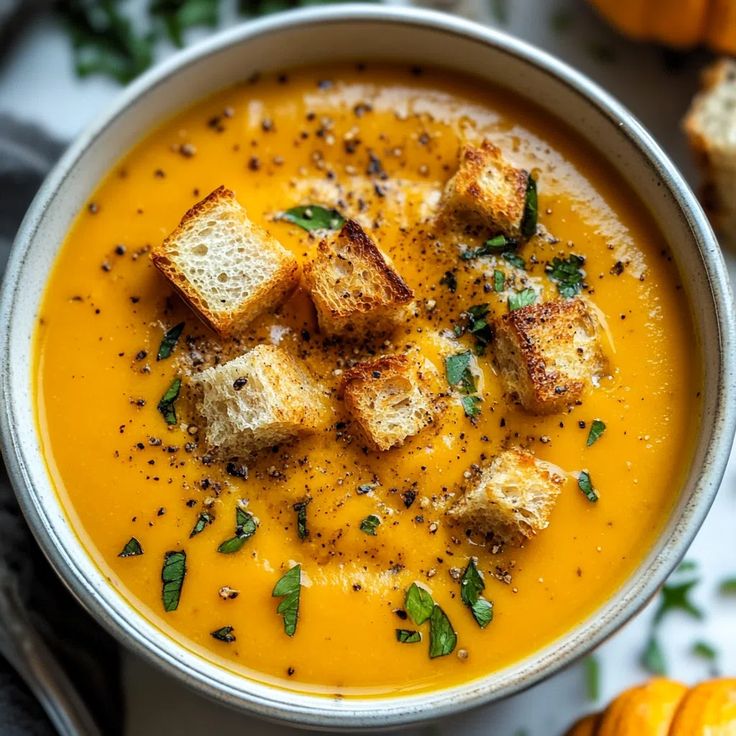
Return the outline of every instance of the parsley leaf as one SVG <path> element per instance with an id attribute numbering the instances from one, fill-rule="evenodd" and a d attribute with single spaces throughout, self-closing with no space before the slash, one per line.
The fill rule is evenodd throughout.
<path id="1" fill-rule="evenodd" d="M 652 674 L 662 676 L 667 674 L 667 667 L 664 653 L 656 636 L 653 633 L 648 640 L 645 648 L 642 654 L 640 662 L 645 669 Z"/>
<path id="2" fill-rule="evenodd" d="M 317 205 L 306 205 L 291 208 L 282 213 L 280 218 L 286 221 L 294 224 L 309 232 L 319 230 L 339 230 L 345 223 L 345 219 L 336 209 L 330 209 Z"/>
<path id="3" fill-rule="evenodd" d="M 157 407 L 159 411 L 163 416 L 168 425 L 175 425 L 177 422 L 177 417 L 175 409 L 175 403 L 179 396 L 181 385 L 181 379 L 177 377 L 173 381 L 160 400 Z"/>
<path id="4" fill-rule="evenodd" d="M 180 337 L 186 323 L 181 322 L 170 329 L 166 332 L 160 344 L 157 355 L 157 361 L 159 361 L 170 357 Z"/>
<path id="5" fill-rule="evenodd" d="M 654 620 L 655 624 L 659 623 L 666 615 L 672 611 L 678 610 L 683 612 L 695 619 L 700 620 L 703 618 L 703 613 L 696 605 L 691 602 L 689 597 L 692 590 L 700 581 L 696 579 L 678 584 L 668 584 L 663 586 L 661 592 L 659 605 L 655 613 Z"/>
<path id="6" fill-rule="evenodd" d="M 589 501 L 594 503 L 598 501 L 599 497 L 592 484 L 590 474 L 586 471 L 580 471 L 578 479 L 578 487 L 584 494 Z"/>
<path id="7" fill-rule="evenodd" d="M 275 585 L 272 592 L 272 597 L 281 597 L 282 599 L 277 608 L 277 613 L 283 615 L 284 632 L 290 637 L 294 635 L 297 625 L 300 599 L 301 583 L 301 565 L 295 565 L 280 578 Z"/>
<path id="8" fill-rule="evenodd" d="M 487 318 L 490 309 L 489 304 L 485 303 L 470 306 L 464 313 L 465 318 L 467 322 L 467 331 L 471 333 L 475 339 L 476 343 L 476 353 L 482 355 L 485 351 L 486 346 L 490 343 L 492 336 L 492 332 L 490 324 Z"/>
<path id="9" fill-rule="evenodd" d="M 377 527 L 380 525 L 381 521 L 379 517 L 375 515 L 369 515 L 361 521 L 360 526 L 360 530 L 366 534 L 372 536 L 377 536 Z"/>
<path id="10" fill-rule="evenodd" d="M 162 590 L 162 597 L 164 609 L 167 612 L 175 611 L 178 607 L 182 588 L 186 573 L 186 552 L 182 551 L 171 551 L 165 553 L 161 577 L 163 585 Z"/>
<path id="11" fill-rule="evenodd" d="M 308 537 L 307 516 L 307 507 L 312 499 L 309 499 L 293 504 L 292 508 L 297 513 L 297 530 L 299 538 L 303 540 Z"/>
<path id="12" fill-rule="evenodd" d="M 461 253 L 461 259 L 467 261 L 488 255 L 494 255 L 501 254 L 512 251 L 517 247 L 518 243 L 517 241 L 502 234 L 499 234 L 488 240 L 476 249 L 467 250 Z"/>
<path id="13" fill-rule="evenodd" d="M 450 271 L 446 271 L 443 276 L 439 281 L 440 285 L 447 286 L 448 290 L 452 293 L 456 292 L 458 283 L 457 278 L 454 272 Z"/>
<path id="14" fill-rule="evenodd" d="M 471 391 L 475 389 L 473 375 L 470 369 L 470 365 L 472 356 L 469 350 L 464 352 L 445 357 L 445 368 L 447 380 L 452 387 L 462 383 L 463 389 Z"/>
<path id="15" fill-rule="evenodd" d="M 196 522 L 190 533 L 189 537 L 191 538 L 197 535 L 203 531 L 207 526 L 213 523 L 214 519 L 212 515 L 207 512 L 200 513 Z"/>
<path id="16" fill-rule="evenodd" d="M 590 701 L 598 701 L 600 697 L 600 664 L 598 658 L 594 655 L 590 655 L 584 659 L 584 667 L 587 693 Z"/>
<path id="17" fill-rule="evenodd" d="M 521 270 L 525 270 L 526 266 L 526 262 L 522 257 L 515 253 L 511 252 L 504 252 L 502 256 L 509 264 L 516 268 Z"/>
<path id="18" fill-rule="evenodd" d="M 430 658 L 434 658 L 447 655 L 454 651 L 457 641 L 457 635 L 453 628 L 449 619 L 440 606 L 435 604 L 433 608 L 429 619 L 430 625 L 430 633 L 429 654 Z"/>
<path id="19" fill-rule="evenodd" d="M 595 419 L 591 424 L 590 430 L 586 442 L 586 446 L 590 447 L 592 445 L 601 437 L 606 429 L 605 423 L 599 419 Z"/>
<path id="20" fill-rule="evenodd" d="M 190 27 L 201 26 L 216 27 L 219 21 L 219 0 L 151 0 L 149 8 L 150 13 L 161 20 L 171 41 L 180 49 L 183 45 L 183 31 Z"/>
<path id="21" fill-rule="evenodd" d="M 508 298 L 508 305 L 509 311 L 514 311 L 530 305 L 534 304 L 537 298 L 537 295 L 534 289 L 526 288 L 520 291 L 510 294 Z"/>
<path id="22" fill-rule="evenodd" d="M 461 402 L 465 415 L 469 418 L 473 419 L 479 416 L 481 412 L 479 405 L 482 401 L 481 397 L 477 395 L 466 395 L 461 397 Z"/>
<path id="23" fill-rule="evenodd" d="M 563 297 L 568 298 L 572 298 L 583 289 L 584 272 L 581 267 L 585 264 L 585 257 L 572 254 L 568 258 L 564 259 L 556 257 L 545 267 L 545 271 L 550 279 L 556 283 L 559 294 Z"/>
<path id="24" fill-rule="evenodd" d="M 484 628 L 493 620 L 493 604 L 482 597 L 481 594 L 485 588 L 485 584 L 481 574 L 478 570 L 472 557 L 468 562 L 461 579 L 461 598 L 464 604 L 470 608 L 473 615 L 480 628 Z"/>
<path id="25" fill-rule="evenodd" d="M 493 288 L 496 293 L 502 292 L 505 287 L 505 276 L 503 272 L 496 269 L 493 275 Z"/>
<path id="26" fill-rule="evenodd" d="M 529 174 L 526 191 L 524 211 L 520 228 L 521 233 L 524 238 L 529 238 L 535 235 L 537 229 L 538 215 L 538 200 L 537 185 L 535 179 Z"/>
<path id="27" fill-rule="evenodd" d="M 143 554 L 143 550 L 139 542 L 135 537 L 131 537 L 131 538 L 125 545 L 122 550 L 118 555 L 118 557 L 123 558 L 135 556 L 139 556 Z"/>
<path id="28" fill-rule="evenodd" d="M 398 642 L 403 643 L 416 643 L 421 642 L 422 637 L 420 632 L 412 630 L 400 629 L 396 629 L 396 638 Z"/>
<path id="29" fill-rule="evenodd" d="M 235 536 L 221 543 L 216 551 L 225 554 L 231 554 L 240 550 L 248 539 L 254 535 L 258 526 L 257 522 L 252 514 L 238 507 L 236 510 L 236 525 Z"/>
<path id="30" fill-rule="evenodd" d="M 406 595 L 404 609 L 415 624 L 420 625 L 430 618 L 434 605 L 433 599 L 428 591 L 414 583 L 408 588 Z"/>
<path id="31" fill-rule="evenodd" d="M 225 626 L 213 631 L 209 634 L 214 638 L 220 641 L 227 643 L 231 643 L 236 641 L 236 638 L 234 634 L 234 628 L 231 626 Z"/>

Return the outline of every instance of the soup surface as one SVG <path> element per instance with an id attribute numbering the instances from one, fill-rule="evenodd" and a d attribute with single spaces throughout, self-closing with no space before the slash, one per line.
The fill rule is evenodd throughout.
<path id="1" fill-rule="evenodd" d="M 50 472 L 77 531 L 113 586 L 137 609 L 185 646 L 247 676 L 301 691 L 340 695 L 410 693 L 449 686 L 498 670 L 548 644 L 595 611 L 616 591 L 649 549 L 670 512 L 690 451 L 694 420 L 699 413 L 693 330 L 681 286 L 665 244 L 646 211 L 608 167 L 562 125 L 503 91 L 438 71 L 362 65 L 301 70 L 252 80 L 202 101 L 152 132 L 119 162 L 80 209 L 51 277 L 38 326 L 36 376 L 39 427 Z M 294 205 L 323 204 L 359 221 L 416 294 L 416 313 L 386 343 L 354 346 L 321 339 L 310 299 L 299 289 L 275 312 L 261 317 L 238 341 L 221 341 L 198 320 L 151 263 L 148 251 L 174 229 L 185 211 L 221 184 L 231 189 L 250 215 L 302 261 L 313 253 L 321 237 L 277 217 Z M 350 422 L 337 391 L 342 370 L 357 358 L 418 347 L 444 377 L 443 353 L 474 348 L 473 335 L 453 331 L 470 305 L 488 304 L 493 313 L 506 313 L 510 294 L 531 287 L 539 300 L 557 298 L 557 284 L 544 272 L 547 262 L 573 253 L 585 256 L 585 296 L 603 314 L 611 374 L 567 412 L 544 417 L 526 414 L 505 397 L 487 354 L 476 356 L 480 415 L 471 420 L 454 393 L 434 425 L 388 453 L 371 452 L 350 438 Z M 302 358 L 332 393 L 330 429 L 268 451 L 248 463 L 248 475 L 210 454 L 186 389 L 176 403 L 177 423 L 169 428 L 156 405 L 173 379 L 222 359 L 236 356 L 259 342 L 274 343 Z M 479 246 L 486 238 L 443 235 L 434 225 L 443 186 L 456 169 L 461 142 L 485 139 L 495 142 L 511 162 L 532 172 L 538 183 L 541 234 L 519 248 L 524 270 L 497 254 L 463 260 L 461 251 Z M 548 528 L 520 548 L 479 545 L 448 523 L 443 511 L 460 493 L 471 469 L 510 444 L 525 447 L 569 473 Z M 447 615 L 459 641 L 448 656 L 429 658 L 426 627 L 405 619 L 405 593 L 414 581 L 425 587 Z M 485 580 L 484 596 L 493 604 L 493 622 L 481 629 L 461 600 L 458 576 L 473 555 Z M 296 632 L 287 637 L 273 585 L 295 563 L 301 563 L 302 584 Z M 165 552 L 186 550 L 186 573 L 176 610 L 164 611 L 161 576 Z M 236 507 L 243 502 L 260 523 L 255 534 L 231 555 L 217 550 L 234 533 Z M 185 327 L 169 358 L 156 360 L 163 334 L 182 321 Z M 591 503 L 575 481 L 580 470 L 587 470 L 599 499 Z M 307 500 L 307 537 L 300 537 L 294 504 Z M 396 629 L 419 630 L 423 640 L 413 644 L 397 641 Z M 587 444 L 594 419 L 606 428 L 594 444 Z M 143 554 L 119 556 L 131 537 Z M 360 526 L 371 514 L 380 520 L 372 535 Z"/>

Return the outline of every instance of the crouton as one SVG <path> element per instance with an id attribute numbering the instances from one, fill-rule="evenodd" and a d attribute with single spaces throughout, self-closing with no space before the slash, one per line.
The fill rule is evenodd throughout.
<path id="1" fill-rule="evenodd" d="M 579 400 L 588 383 L 595 384 L 607 369 L 607 361 L 601 347 L 598 321 L 584 300 L 578 298 L 566 300 L 560 299 L 521 308 L 507 313 L 493 322 L 493 359 L 507 394 L 518 400 L 526 411 L 535 414 L 549 414 L 559 412 Z"/>
<path id="2" fill-rule="evenodd" d="M 251 222 L 231 191 L 221 186 L 187 212 L 176 229 L 152 253 L 152 260 L 203 321 L 223 337 L 231 336 L 244 328 L 260 314 L 277 306 L 298 283 L 298 265 L 294 256 L 266 231 Z"/>
<path id="3" fill-rule="evenodd" d="M 511 448 L 497 454 L 465 488 L 463 497 L 447 511 L 451 520 L 479 536 L 490 538 L 495 542 L 515 546 L 519 546 L 548 526 L 550 515 L 559 495 L 564 476 L 555 466 L 537 459 L 531 452 L 518 448 Z"/>
<path id="4" fill-rule="evenodd" d="M 276 445 L 295 436 L 320 430 L 329 422 L 329 410 L 320 387 L 304 365 L 281 348 L 263 344 L 224 364 L 206 369 L 192 378 L 192 383 L 200 395 L 198 409 L 206 424 L 206 439 L 209 447 L 218 449 L 225 456 L 248 457 L 260 449 Z"/>
<path id="5" fill-rule="evenodd" d="M 356 365 L 345 372 L 342 389 L 347 410 L 370 446 L 377 450 L 384 451 L 403 444 L 406 439 L 417 434 L 432 422 L 441 408 L 438 397 L 433 390 L 433 380 L 437 373 L 429 362 L 398 354 L 381 357 Z"/>
<path id="6" fill-rule="evenodd" d="M 732 243 L 736 243 L 736 113 L 736 60 L 723 58 L 707 69 L 704 75 L 701 91 L 694 99 L 684 122 L 684 127 L 700 166 L 703 178 L 702 196 L 703 204 L 717 230 Z"/>
<path id="7" fill-rule="evenodd" d="M 304 281 L 315 305 L 321 330 L 330 335 L 363 337 L 367 334 L 381 334 L 389 332 L 398 324 L 406 320 L 409 314 L 408 306 L 413 300 L 413 293 L 357 222 L 348 220 L 336 237 L 320 242 L 315 258 L 304 267 Z"/>
<path id="8" fill-rule="evenodd" d="M 443 200 L 443 210 L 459 217 L 469 217 L 474 221 L 478 221 L 497 232 L 512 238 L 521 238 L 526 204 L 527 190 L 530 185 L 529 172 L 514 167 L 505 160 L 500 149 L 485 139 L 479 148 L 464 144 L 461 150 L 459 168 L 446 185 Z"/>

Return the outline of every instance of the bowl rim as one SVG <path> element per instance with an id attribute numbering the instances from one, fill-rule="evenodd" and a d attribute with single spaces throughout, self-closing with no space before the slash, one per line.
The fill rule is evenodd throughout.
<path id="1" fill-rule="evenodd" d="M 734 303 L 722 254 L 704 213 L 678 170 L 633 115 L 603 89 L 562 61 L 528 43 L 496 29 L 439 12 L 403 6 L 341 5 L 310 7 L 279 13 L 224 30 L 163 61 L 125 88 L 65 152 L 36 195 L 17 234 L 0 291 L 0 324 L 11 324 L 21 271 L 48 202 L 55 196 L 87 148 L 141 96 L 206 56 L 257 37 L 311 25 L 350 22 L 381 22 L 430 29 L 494 47 L 554 77 L 620 128 L 665 186 L 689 224 L 707 276 L 719 332 L 718 403 L 709 446 L 691 498 L 669 540 L 658 551 L 649 576 L 600 607 L 600 622 L 587 620 L 521 662 L 511 666 L 499 685 L 488 682 L 496 673 L 450 688 L 412 695 L 352 698 L 339 702 L 323 696 L 295 694 L 276 685 L 252 684 L 259 692 L 237 689 L 202 672 L 207 660 L 163 633 L 108 583 L 102 593 L 75 563 L 75 556 L 89 554 L 75 533 L 76 546 L 66 546 L 46 515 L 27 471 L 28 462 L 43 462 L 43 457 L 26 458 L 16 429 L 9 329 L 0 330 L 0 366 L 1 372 L 0 437 L 7 470 L 27 522 L 50 563 L 75 596 L 121 643 L 179 680 L 219 702 L 270 719 L 297 726 L 335 730 L 397 727 L 449 715 L 517 693 L 554 674 L 608 638 L 648 602 L 687 550 L 713 502 L 728 460 L 736 423 L 736 324 Z M 168 650 L 152 640 L 150 630 L 156 629 L 169 643 Z M 145 625 L 125 617 L 123 607 L 132 608 Z M 371 709 L 351 707 L 358 702 L 371 703 Z M 242 682 L 255 683 L 244 676 Z"/>

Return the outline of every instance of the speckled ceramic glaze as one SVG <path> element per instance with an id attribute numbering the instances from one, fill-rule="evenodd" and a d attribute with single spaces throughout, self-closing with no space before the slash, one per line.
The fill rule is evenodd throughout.
<path id="1" fill-rule="evenodd" d="M 224 703 L 272 719 L 323 729 L 383 728 L 439 717 L 509 695 L 555 672 L 608 637 L 648 601 L 679 561 L 701 524 L 718 489 L 731 446 L 736 416 L 734 305 L 720 251 L 701 208 L 677 171 L 631 115 L 594 84 L 550 56 L 499 32 L 444 15 L 411 9 L 355 5 L 314 8 L 275 16 L 222 33 L 170 59 L 126 89 L 112 108 L 77 140 L 51 174 L 32 205 L 16 239 L 3 286 L 0 305 L 2 380 L 1 428 L 4 457 L 26 518 L 50 561 L 79 599 L 121 642 L 191 686 Z M 34 328 L 41 298 L 56 254 L 76 213 L 114 162 L 158 122 L 214 90 L 242 80 L 254 72 L 338 60 L 387 60 L 442 66 L 504 85 L 513 80 L 514 91 L 555 115 L 564 110 L 567 123 L 618 170 L 642 202 L 647 203 L 670 246 L 684 280 L 699 339 L 693 347 L 704 365 L 705 387 L 694 458 L 677 503 L 658 542 L 624 586 L 609 602 L 560 640 L 515 665 L 459 687 L 414 696 L 340 700 L 286 692 L 227 671 L 178 644 L 136 611 L 105 579 L 65 517 L 42 458 L 36 423 L 31 370 Z"/>

